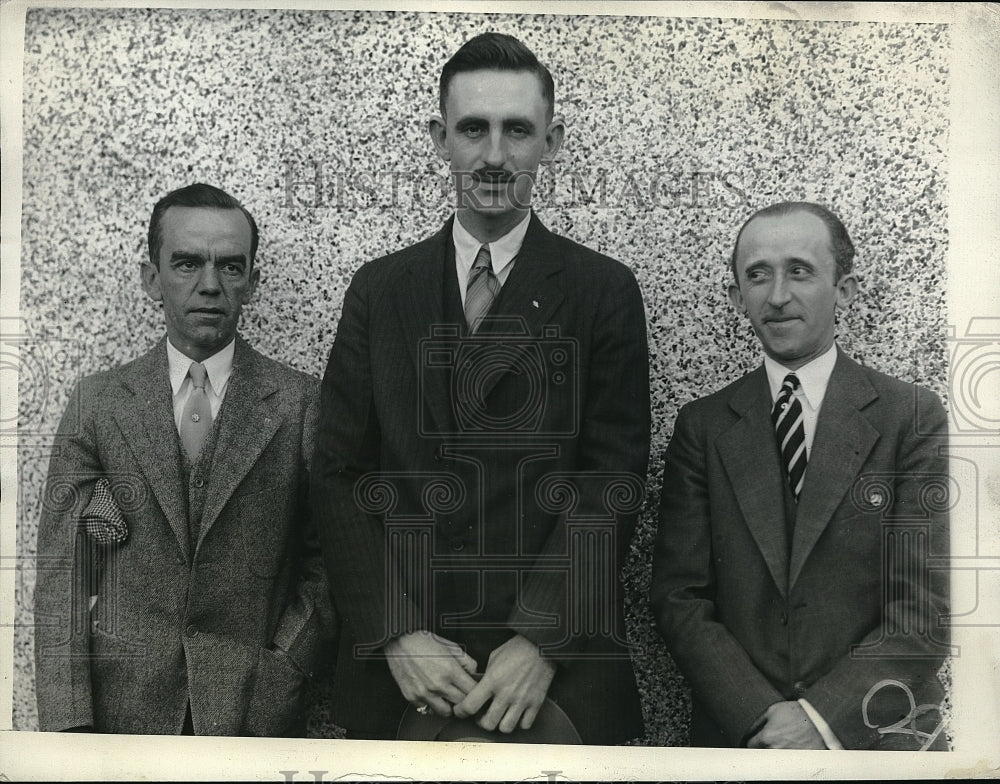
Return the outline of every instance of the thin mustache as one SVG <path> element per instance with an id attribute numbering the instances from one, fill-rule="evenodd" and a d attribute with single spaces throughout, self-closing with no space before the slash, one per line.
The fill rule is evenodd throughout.
<path id="1" fill-rule="evenodd" d="M 500 184 L 506 183 L 511 181 L 515 178 L 512 174 L 504 170 L 497 170 L 481 169 L 471 173 L 473 177 L 476 181 Z"/>

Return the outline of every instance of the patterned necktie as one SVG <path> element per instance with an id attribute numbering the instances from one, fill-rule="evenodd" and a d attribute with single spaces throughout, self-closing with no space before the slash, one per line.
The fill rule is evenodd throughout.
<path id="1" fill-rule="evenodd" d="M 207 372 L 203 364 L 194 361 L 189 368 L 192 387 L 181 417 L 180 436 L 183 447 L 190 461 L 195 462 L 212 428 L 211 409 L 206 390 Z"/>
<path id="2" fill-rule="evenodd" d="M 478 253 L 469 275 L 465 303 L 465 313 L 469 334 L 474 334 L 490 308 L 501 287 L 499 281 L 492 270 L 491 257 L 488 245 L 483 245 Z"/>
<path id="3" fill-rule="evenodd" d="M 772 419 L 783 464 L 787 473 L 789 486 L 797 503 L 803 484 L 807 461 L 805 441 L 804 420 L 802 406 L 798 398 L 793 393 L 799 388 L 800 382 L 795 373 L 788 373 L 784 379 L 772 412 Z"/>

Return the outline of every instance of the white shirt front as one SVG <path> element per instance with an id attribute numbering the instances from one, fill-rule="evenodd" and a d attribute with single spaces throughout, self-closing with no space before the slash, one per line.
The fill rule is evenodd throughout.
<path id="1" fill-rule="evenodd" d="M 508 277 L 513 266 L 513 261 L 520 251 L 530 220 L 530 212 L 506 234 L 493 242 L 482 243 L 463 227 L 457 215 L 453 222 L 453 239 L 455 250 L 456 268 L 462 304 L 464 308 L 469 276 L 477 255 L 484 244 L 488 244 L 491 256 L 491 264 L 494 274 L 502 286 Z"/>
<path id="2" fill-rule="evenodd" d="M 802 406 L 807 460 L 811 455 L 813 442 L 819 412 L 836 362 L 837 352 L 835 343 L 826 352 L 795 371 L 786 368 L 765 354 L 764 362 L 771 394 L 772 407 L 777 398 L 786 374 L 794 372 L 801 384 L 794 394 Z"/>
<path id="3" fill-rule="evenodd" d="M 208 378 L 206 385 L 206 393 L 209 401 L 213 422 L 216 417 L 224 399 L 232 371 L 235 346 L 235 339 L 224 348 L 202 362 L 206 369 Z M 187 372 L 194 361 L 173 346 L 168 338 L 167 343 L 168 362 L 170 382 L 173 396 L 173 407 L 175 423 L 179 433 L 182 414 L 192 389 L 192 382 Z"/>

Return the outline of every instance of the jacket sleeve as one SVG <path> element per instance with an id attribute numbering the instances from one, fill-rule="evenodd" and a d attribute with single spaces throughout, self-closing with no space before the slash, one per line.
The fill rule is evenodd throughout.
<path id="1" fill-rule="evenodd" d="M 708 492 L 706 450 L 708 446 L 705 428 L 698 411 L 689 405 L 680 410 L 666 453 L 658 529 L 656 534 L 650 595 L 654 618 L 671 654 L 701 700 L 734 746 L 745 742 L 755 721 L 772 704 L 783 700 L 782 696 L 756 667 L 745 650 L 715 615 L 716 578 L 712 549 L 711 505 Z"/>
<path id="2" fill-rule="evenodd" d="M 311 490 L 311 502 L 336 607 L 342 619 L 350 622 L 357 642 L 373 652 L 394 637 L 419 628 L 428 628 L 417 605 L 404 594 L 389 595 L 386 532 L 382 519 L 362 508 L 355 497 L 355 485 L 362 476 L 379 469 L 381 432 L 374 401 L 369 340 L 370 316 L 369 268 L 361 267 L 347 290 L 335 340 L 321 386 L 319 421 L 313 463 L 314 479 Z"/>
<path id="3" fill-rule="evenodd" d="M 35 673 L 39 728 L 43 731 L 59 731 L 76 727 L 94 726 L 89 663 L 89 575 L 96 567 L 96 553 L 79 527 L 78 521 L 92 494 L 95 483 L 103 472 L 91 408 L 85 391 L 92 379 L 84 379 L 72 392 L 56 436 L 43 496 L 37 543 L 35 601 Z"/>
<path id="4" fill-rule="evenodd" d="M 949 484 L 946 451 L 948 438 L 946 413 L 936 395 L 915 386 L 912 398 L 900 402 L 900 408 L 912 410 L 914 416 L 906 418 L 897 433 L 896 466 L 886 491 L 874 497 L 889 499 L 885 508 L 871 510 L 880 515 L 883 526 L 897 521 L 904 526 L 895 540 L 898 546 L 888 548 L 882 563 L 883 599 L 881 622 L 839 660 L 831 670 L 813 683 L 803 696 L 827 722 L 845 748 L 870 748 L 879 741 L 878 727 L 886 727 L 906 715 L 911 708 L 903 690 L 896 686 L 873 698 L 865 715 L 866 696 L 887 679 L 904 684 L 918 704 L 939 704 L 943 692 L 937 673 L 948 651 L 949 635 L 944 619 L 949 610 L 948 571 L 928 569 L 927 557 L 947 557 L 949 550 Z M 917 530 L 925 525 L 927 534 L 925 540 Z"/>
<path id="5" fill-rule="evenodd" d="M 579 431 L 576 436 L 575 492 L 580 501 L 573 512 L 575 518 L 607 519 L 610 511 L 614 541 L 591 547 L 574 548 L 580 562 L 570 565 L 575 572 L 596 577 L 592 591 L 544 566 L 545 559 L 566 555 L 568 536 L 566 513 L 559 516 L 534 569 L 525 578 L 521 602 L 516 605 L 508 620 L 508 626 L 539 646 L 553 648 L 552 658 L 566 665 L 591 636 L 582 620 L 621 612 L 622 598 L 607 593 L 620 591 L 618 574 L 628 550 L 642 501 L 648 466 L 650 429 L 649 372 L 646 319 L 641 293 L 632 271 L 616 262 L 601 283 L 603 289 L 592 317 L 593 334 L 588 357 L 578 358 L 581 371 Z M 532 612 L 546 613 L 559 619 L 555 625 L 540 628 Z"/>
<path id="6" fill-rule="evenodd" d="M 317 383 L 309 383 L 305 401 L 301 451 L 302 469 L 301 487 L 302 495 L 298 507 L 304 521 L 295 527 L 299 537 L 298 547 L 299 557 L 294 598 L 282 615 L 274 636 L 273 645 L 287 653 L 302 671 L 311 676 L 324 640 L 331 640 L 336 634 L 337 618 L 333 609 L 315 521 L 310 509 L 308 492 L 319 406 Z"/>

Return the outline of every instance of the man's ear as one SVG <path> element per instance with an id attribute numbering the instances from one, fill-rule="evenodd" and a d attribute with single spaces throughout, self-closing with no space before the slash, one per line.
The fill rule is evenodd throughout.
<path id="1" fill-rule="evenodd" d="M 160 284 L 159 269 L 149 261 L 147 260 L 140 263 L 140 271 L 141 283 L 144 290 L 151 299 L 158 302 L 163 300 L 163 296 Z"/>
<path id="2" fill-rule="evenodd" d="M 858 293 L 858 281 L 856 275 L 852 272 L 844 275 L 837 281 L 837 298 L 836 307 L 840 310 L 847 308 L 856 297 Z"/>
<path id="3" fill-rule="evenodd" d="M 561 146 L 565 135 L 565 124 L 563 116 L 556 114 L 552 119 L 546 129 L 545 142 L 545 149 L 540 159 L 540 162 L 547 165 L 553 161 Z"/>
<path id="4" fill-rule="evenodd" d="M 447 128 L 445 119 L 439 115 L 432 115 L 428 122 L 428 130 L 437 153 L 440 158 L 446 162 L 450 162 L 451 156 L 446 144 Z"/>
<path id="5" fill-rule="evenodd" d="M 731 303 L 738 312 L 742 314 L 746 314 L 746 305 L 739 287 L 736 283 L 731 283 L 728 288 L 728 295 Z"/>
<path id="6" fill-rule="evenodd" d="M 250 302 L 254 295 L 260 279 L 260 271 L 256 264 L 251 269 L 248 278 L 248 285 L 242 300 L 242 304 L 247 304 Z"/>

